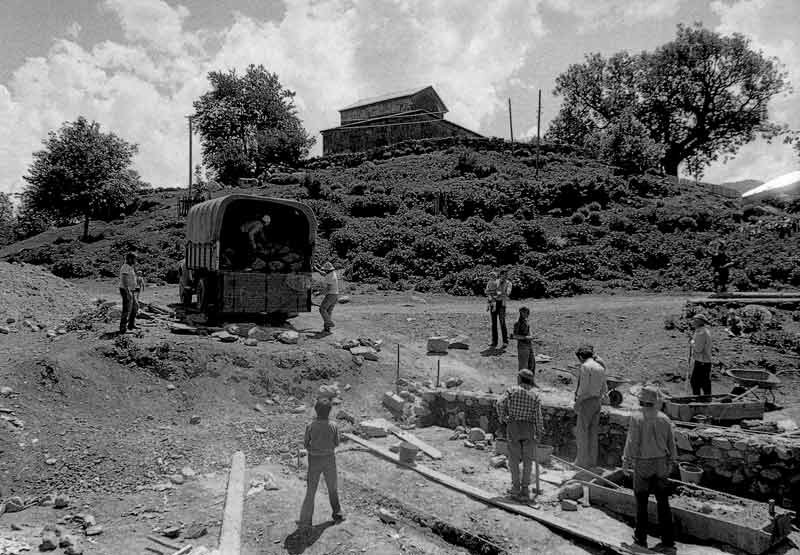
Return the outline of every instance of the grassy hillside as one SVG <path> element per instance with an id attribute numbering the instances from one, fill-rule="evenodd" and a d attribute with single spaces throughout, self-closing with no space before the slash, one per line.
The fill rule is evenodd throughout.
<path id="1" fill-rule="evenodd" d="M 304 173 L 274 174 L 270 184 L 243 192 L 303 199 L 313 207 L 319 219 L 318 259 L 332 259 L 346 269 L 350 281 L 378 283 L 381 287 L 438 290 L 459 294 L 481 294 L 490 268 L 508 267 L 519 296 L 559 296 L 608 289 L 691 290 L 710 288 L 712 275 L 706 251 L 710 242 L 724 236 L 739 263 L 732 273 L 733 284 L 742 289 L 800 285 L 800 271 L 793 257 L 799 246 L 797 236 L 779 241 L 770 234 L 751 235 L 735 202 L 690 185 L 652 175 L 621 177 L 612 168 L 564 149 L 545 149 L 537 178 L 534 153 L 524 146 L 512 151 L 501 141 L 483 141 L 458 145 L 440 141 L 420 141 L 362 155 L 350 155 L 312 160 Z M 183 220 L 175 214 L 176 191 L 158 191 L 144 195 L 133 212 L 123 220 L 92 225 L 93 242 L 79 242 L 79 226 L 53 230 L 0 251 L 0 257 L 47 265 L 61 277 L 114 276 L 124 252 L 134 249 L 142 254 L 142 266 L 152 280 L 175 281 L 174 268 L 182 253 Z"/>

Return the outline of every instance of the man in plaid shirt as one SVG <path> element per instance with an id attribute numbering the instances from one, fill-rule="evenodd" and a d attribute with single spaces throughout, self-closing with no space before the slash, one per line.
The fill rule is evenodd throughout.
<path id="1" fill-rule="evenodd" d="M 497 409 L 500 422 L 506 424 L 506 433 L 509 453 L 508 462 L 512 479 L 512 487 L 508 493 L 513 497 L 521 501 L 529 501 L 529 488 L 536 441 L 541 437 L 542 427 L 541 407 L 538 395 L 533 389 L 534 383 L 534 373 L 526 368 L 518 373 L 518 385 L 508 389 L 498 402 Z M 522 463 L 522 475 L 520 480 L 520 463 Z"/>

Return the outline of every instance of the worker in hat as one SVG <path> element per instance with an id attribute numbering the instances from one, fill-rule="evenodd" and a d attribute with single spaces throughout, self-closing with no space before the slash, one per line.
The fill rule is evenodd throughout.
<path id="1" fill-rule="evenodd" d="M 574 464 L 580 468 L 591 469 L 597 465 L 598 449 L 599 423 L 601 405 L 608 392 L 606 371 L 604 362 L 595 354 L 593 346 L 587 344 L 579 347 L 575 353 L 581 364 L 575 393 L 574 408 L 576 415 L 576 438 L 577 454 Z"/>
<path id="2" fill-rule="evenodd" d="M 314 270 L 323 275 L 323 299 L 319 306 L 319 312 L 323 319 L 324 327 L 324 332 L 329 333 L 335 325 L 332 319 L 332 314 L 335 307 L 338 302 L 341 287 L 339 274 L 331 262 L 327 262 L 321 267 L 315 266 Z"/>
<path id="3" fill-rule="evenodd" d="M 259 219 L 254 219 L 246 222 L 241 225 L 240 230 L 247 235 L 248 239 L 249 253 L 248 265 L 252 267 L 256 265 L 257 260 L 262 260 L 258 267 L 262 267 L 266 264 L 263 259 L 266 255 L 267 229 L 271 222 L 271 217 L 266 214 Z"/>
<path id="4" fill-rule="evenodd" d="M 542 436 L 542 420 L 540 400 L 538 394 L 534 388 L 534 375 L 531 370 L 523 369 L 518 374 L 518 384 L 508 389 L 499 400 L 497 404 L 497 411 L 500 422 L 505 424 L 508 449 L 508 464 L 511 474 L 512 486 L 508 493 L 517 500 L 526 501 L 530 499 L 529 489 L 536 443 Z M 523 471 L 520 476 L 520 463 Z"/>
<path id="5" fill-rule="evenodd" d="M 671 421 L 661 410 L 661 397 L 658 389 L 653 386 L 644 386 L 640 392 L 639 397 L 640 410 L 632 413 L 629 421 L 628 432 L 623 454 L 623 466 L 627 469 L 633 469 L 633 484 L 636 506 L 636 521 L 634 539 L 636 545 L 647 547 L 648 510 L 649 496 L 652 492 L 656 497 L 658 518 L 662 548 L 674 548 L 674 534 L 671 511 L 669 503 L 669 485 L 668 478 L 677 460 L 677 453 Z"/>
<path id="6" fill-rule="evenodd" d="M 120 280 L 119 287 L 122 300 L 122 307 L 119 328 L 119 333 L 124 334 L 129 330 L 136 330 L 135 322 L 138 311 L 138 304 L 136 291 L 140 286 L 140 282 L 135 269 L 137 259 L 136 254 L 131 252 L 126 255 L 125 263 L 121 265 L 120 272 Z"/>
<path id="7" fill-rule="evenodd" d="M 729 279 L 730 269 L 733 265 L 733 262 L 727 253 L 726 247 L 724 243 L 720 242 L 712 254 L 710 259 L 711 265 L 714 271 L 714 291 L 726 291 L 727 285 Z"/>
<path id="8" fill-rule="evenodd" d="M 690 382 L 693 395 L 711 395 L 712 338 L 708 326 L 711 323 L 708 316 L 704 313 L 700 313 L 693 315 L 691 319 L 694 332 L 690 345 L 690 349 L 691 357 L 694 361 Z"/>

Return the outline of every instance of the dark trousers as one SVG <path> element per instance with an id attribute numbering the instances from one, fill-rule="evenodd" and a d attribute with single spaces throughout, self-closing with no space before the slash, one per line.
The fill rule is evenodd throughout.
<path id="1" fill-rule="evenodd" d="M 508 464 L 512 480 L 512 492 L 517 493 L 523 493 L 527 495 L 530 484 L 536 442 L 533 433 L 533 423 L 522 421 L 509 421 L 506 427 L 508 451 Z M 523 468 L 520 474 L 520 464 Z"/>
<path id="2" fill-rule="evenodd" d="M 308 455 L 307 490 L 301 509 L 300 520 L 300 526 L 311 526 L 313 517 L 315 497 L 321 475 L 324 475 L 327 490 L 332 511 L 333 518 L 341 516 L 341 509 L 338 494 L 337 470 L 335 455 Z"/>
<path id="3" fill-rule="evenodd" d="M 648 520 L 648 507 L 650 493 L 654 494 L 657 502 L 657 514 L 662 543 L 669 545 L 674 542 L 674 533 L 672 523 L 671 509 L 669 503 L 669 487 L 668 483 L 669 467 L 669 462 L 665 457 L 656 459 L 640 459 L 635 462 L 634 469 L 634 492 L 636 504 L 636 522 L 634 535 L 637 541 L 645 543 L 647 538 Z"/>
<path id="4" fill-rule="evenodd" d="M 534 349 L 531 341 L 522 340 L 518 340 L 517 344 L 518 346 L 518 370 L 529 369 L 527 370 L 535 371 L 536 366 Z"/>
<path id="5" fill-rule="evenodd" d="M 693 395 L 711 395 L 711 363 L 695 361 L 690 380 Z"/>
<path id="6" fill-rule="evenodd" d="M 332 314 L 335 307 L 338 302 L 338 294 L 326 294 L 319 306 L 319 311 L 324 323 L 324 328 L 327 332 L 335 325 L 332 320 Z"/>
<path id="7" fill-rule="evenodd" d="M 508 338 L 506 322 L 506 307 L 504 301 L 495 301 L 494 309 L 491 313 L 492 325 L 492 344 L 497 346 L 498 340 L 498 319 L 503 343 L 508 343 Z"/>
<path id="8" fill-rule="evenodd" d="M 122 299 L 122 308 L 120 322 L 120 331 L 123 333 L 135 326 L 135 321 L 138 311 L 138 302 L 133 292 L 125 289 L 120 288 L 120 292 Z"/>
<path id="9" fill-rule="evenodd" d="M 726 291 L 729 278 L 729 269 L 725 268 L 723 269 L 716 269 L 715 273 L 714 282 L 714 287 L 715 291 Z"/>

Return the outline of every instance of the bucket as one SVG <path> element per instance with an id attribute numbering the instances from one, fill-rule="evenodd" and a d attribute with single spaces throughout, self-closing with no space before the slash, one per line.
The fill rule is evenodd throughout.
<path id="1" fill-rule="evenodd" d="M 554 450 L 554 446 L 544 445 L 536 445 L 534 456 L 534 460 L 540 464 L 549 464 Z"/>
<path id="2" fill-rule="evenodd" d="M 399 458 L 400 462 L 408 464 L 414 464 L 419 449 L 413 445 L 407 442 L 402 442 L 399 446 L 398 450 Z"/>
<path id="3" fill-rule="evenodd" d="M 686 463 L 680 463 L 679 468 L 681 479 L 681 481 L 689 483 L 699 484 L 701 480 L 703 474 L 703 470 L 699 467 L 695 465 Z"/>

